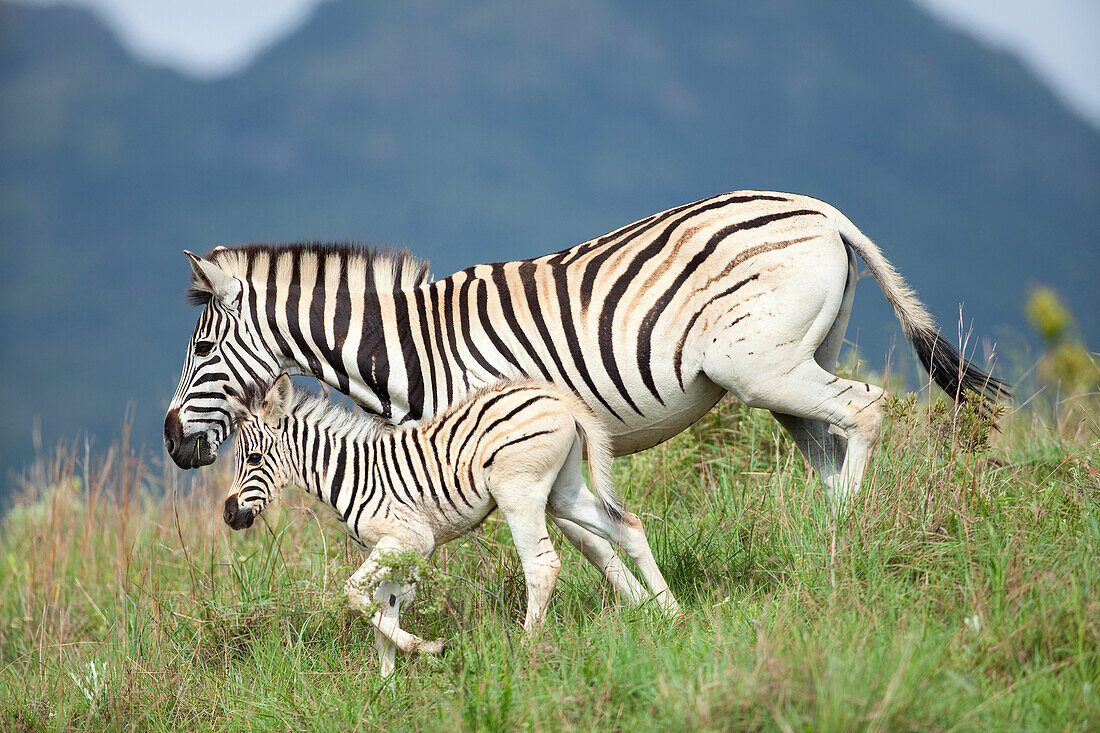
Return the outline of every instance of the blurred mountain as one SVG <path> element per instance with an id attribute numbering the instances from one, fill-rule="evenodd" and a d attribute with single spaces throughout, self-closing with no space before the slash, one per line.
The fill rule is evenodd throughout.
<path id="1" fill-rule="evenodd" d="M 577 243 L 664 208 L 736 188 L 771 188 L 815 195 L 836 205 L 876 240 L 954 335 L 960 301 L 976 335 L 1011 339 L 1002 328 L 1023 330 L 1020 308 L 1029 282 L 1048 282 L 1063 292 L 1094 346 L 1100 339 L 1096 284 L 1100 271 L 1100 134 L 1075 116 L 1015 60 L 947 29 L 907 0 L 819 3 L 808 0 L 755 0 L 739 3 L 636 4 L 613 0 L 529 4 L 428 1 L 391 3 L 323 3 L 305 26 L 231 79 L 203 83 L 132 61 L 93 15 L 68 8 L 0 5 L 0 299 L 1 467 L 19 466 L 31 453 L 32 420 L 39 416 L 45 445 L 87 429 L 102 446 L 116 434 L 128 402 L 136 405 L 135 442 L 159 451 L 162 412 L 172 394 L 196 312 L 182 303 L 188 268 L 181 252 L 246 241 L 349 240 L 409 246 L 442 275 L 476 262 L 533 256 Z M 871 364 L 881 364 L 897 325 L 874 285 L 862 285 L 849 335 Z"/>

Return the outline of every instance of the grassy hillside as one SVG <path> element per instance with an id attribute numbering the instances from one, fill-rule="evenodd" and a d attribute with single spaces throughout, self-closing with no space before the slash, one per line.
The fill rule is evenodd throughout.
<path id="1" fill-rule="evenodd" d="M 441 550 L 404 626 L 427 637 L 448 636 L 453 644 L 442 658 L 402 658 L 391 683 L 377 679 L 370 628 L 344 608 L 341 585 L 362 558 L 335 527 L 329 512 L 295 490 L 250 530 L 236 535 L 221 523 L 219 510 L 231 467 L 226 460 L 186 484 L 181 473 L 138 459 L 124 446 L 99 456 L 63 451 L 4 518 L 0 540 L 0 729 L 79 727 L 119 729 L 267 728 L 461 729 L 1060 730 L 1100 726 L 1100 567 L 1095 560 L 1100 543 L 1100 435 L 1095 408 L 1047 429 L 1034 412 L 1016 411 L 992 437 L 971 419 L 954 426 L 949 414 L 910 399 L 893 402 L 884 439 L 852 514 L 838 524 L 829 518 L 818 483 L 768 415 L 726 402 L 694 428 L 661 447 L 617 463 L 618 485 L 645 520 L 656 555 L 686 611 L 672 623 L 651 612 L 621 607 L 592 569 L 568 551 L 546 630 L 531 641 L 520 637 L 524 582 L 504 524 L 493 517 L 477 535 Z"/>

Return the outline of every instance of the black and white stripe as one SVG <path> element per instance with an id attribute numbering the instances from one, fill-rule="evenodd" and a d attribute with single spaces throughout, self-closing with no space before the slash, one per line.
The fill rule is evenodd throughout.
<path id="1" fill-rule="evenodd" d="M 831 488 L 858 485 L 866 455 L 853 454 L 844 479 L 837 478 L 847 450 L 828 436 L 827 425 L 864 433 L 857 446 L 877 439 L 875 390 L 830 381 L 850 310 L 857 253 L 877 280 L 934 380 L 955 397 L 999 395 L 1003 386 L 963 361 L 877 247 L 836 209 L 812 198 L 772 192 L 743 191 L 721 195 L 656 214 L 576 247 L 532 260 L 476 265 L 437 282 L 428 281 L 426 265 L 404 254 L 380 254 L 358 248 L 313 246 L 218 248 L 206 259 L 194 258 L 195 288 L 214 315 L 234 322 L 219 329 L 236 372 L 311 374 L 354 398 L 360 405 L 394 423 L 420 420 L 437 414 L 466 392 L 501 378 L 542 378 L 576 393 L 594 410 L 608 430 L 616 456 L 643 449 L 673 436 L 700 417 L 728 390 L 750 404 L 774 411 Z M 217 398 L 197 395 L 239 389 L 236 373 L 202 385 L 206 362 L 188 361 L 166 425 L 166 440 L 176 462 L 185 467 L 209 463 L 228 430 L 227 423 L 202 422 L 192 407 L 216 405 Z M 854 402 L 845 387 L 871 395 Z M 204 431 L 205 446 L 194 441 Z"/>
<path id="2" fill-rule="evenodd" d="M 508 523 L 526 575 L 529 601 L 525 627 L 529 632 L 541 623 L 561 564 L 546 529 L 546 513 L 583 527 L 606 542 L 614 541 L 633 558 L 660 607 L 673 614 L 678 608 L 655 562 L 638 518 L 623 509 L 612 487 L 606 435 L 596 418 L 576 396 L 545 382 L 503 382 L 479 391 L 425 423 L 392 428 L 380 418 L 345 411 L 320 397 L 294 392 L 285 373 L 267 391 L 228 401 L 239 426 L 236 477 L 225 504 L 224 519 L 235 529 L 248 528 L 279 491 L 291 483 L 302 487 L 334 510 L 350 537 L 372 553 L 345 588 L 354 607 L 369 613 L 382 581 L 384 552 L 413 551 L 427 556 L 434 548 L 469 532 L 497 507 Z M 380 612 L 372 617 L 379 630 L 401 649 L 425 651 L 425 642 L 397 628 L 398 608 L 392 612 L 392 626 Z M 631 600 L 640 603 L 649 596 L 632 578 L 621 577 L 621 564 L 602 560 L 596 564 Z M 581 467 L 582 445 L 596 495 L 587 490 Z M 405 591 L 388 590 L 381 594 L 394 607 Z"/>
<path id="3" fill-rule="evenodd" d="M 395 427 L 375 416 L 349 412 L 321 396 L 294 389 L 284 411 L 273 421 L 264 419 L 269 408 L 262 395 L 250 389 L 243 398 L 229 400 L 238 427 L 237 472 L 231 495 L 238 503 L 235 511 L 225 516 L 236 529 L 248 525 L 287 484 L 300 486 L 333 508 L 351 537 L 367 548 L 379 540 L 370 527 L 372 522 L 398 520 L 407 512 L 432 525 L 436 545 L 461 536 L 480 523 L 497 505 L 488 487 L 508 482 L 500 472 L 516 471 L 515 467 L 499 468 L 505 456 L 527 468 L 541 464 L 543 453 L 571 447 L 574 439 L 587 440 L 586 450 L 595 456 L 590 471 L 603 510 L 618 522 L 625 512 L 611 485 L 606 437 L 588 409 L 572 395 L 544 382 L 502 382 L 478 391 L 426 422 Z"/>

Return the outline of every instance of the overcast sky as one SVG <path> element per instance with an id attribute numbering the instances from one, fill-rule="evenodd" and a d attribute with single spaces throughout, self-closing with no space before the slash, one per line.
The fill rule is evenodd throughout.
<path id="1" fill-rule="evenodd" d="M 38 4 L 70 4 L 94 7 L 132 53 L 145 60 L 170 65 L 194 76 L 208 78 L 233 73 L 248 63 L 257 52 L 294 30 L 322 0 L 21 0 Z M 992 46 L 1013 52 L 1096 127 L 1100 127 L 1100 0 L 915 0 L 948 21 Z"/>

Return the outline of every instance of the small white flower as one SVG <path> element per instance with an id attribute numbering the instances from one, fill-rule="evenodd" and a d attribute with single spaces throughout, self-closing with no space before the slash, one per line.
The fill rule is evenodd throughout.
<path id="1" fill-rule="evenodd" d="M 964 619 L 964 624 L 967 629 L 973 633 L 976 634 L 981 631 L 981 626 L 980 617 L 976 614 Z"/>
<path id="2" fill-rule="evenodd" d="M 105 662 L 98 666 L 94 660 L 84 664 L 84 673 L 80 676 L 70 671 L 69 675 L 91 706 L 95 707 L 102 699 L 107 687 L 108 664 Z"/>

